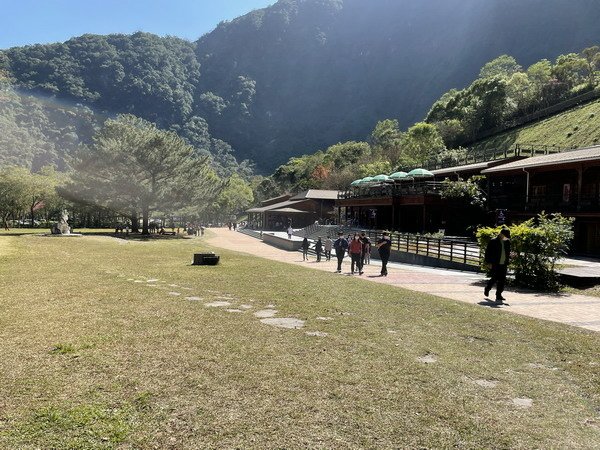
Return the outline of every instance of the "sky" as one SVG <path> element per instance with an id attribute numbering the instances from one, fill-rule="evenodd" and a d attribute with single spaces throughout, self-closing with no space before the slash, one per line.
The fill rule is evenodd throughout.
<path id="1" fill-rule="evenodd" d="M 162 35 L 172 35 L 190 40 L 194 40 L 215 28 L 220 21 L 233 19 L 253 10 L 274 4 L 277 0 L 0 0 L 0 49 L 31 44 L 61 42 L 86 33 L 98 34 L 121 33 L 129 34 L 138 31 L 144 31 Z"/>

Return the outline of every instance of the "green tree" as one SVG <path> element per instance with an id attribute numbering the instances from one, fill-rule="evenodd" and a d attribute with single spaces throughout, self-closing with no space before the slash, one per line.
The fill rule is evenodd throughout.
<path id="1" fill-rule="evenodd" d="M 237 174 L 233 174 L 227 181 L 225 186 L 218 196 L 216 202 L 216 207 L 222 217 L 228 217 L 232 215 L 236 215 L 244 211 L 254 201 L 254 197 L 252 189 L 249 183 L 248 183 Z"/>
<path id="2" fill-rule="evenodd" d="M 499 76 L 504 76 L 508 77 L 522 70 L 521 66 L 517 62 L 514 57 L 504 54 L 485 64 L 480 71 L 479 78 L 489 78 Z"/>
<path id="3" fill-rule="evenodd" d="M 420 122 L 409 128 L 402 138 L 401 147 L 402 145 L 402 151 L 400 160 L 401 168 L 407 169 L 422 165 L 433 156 L 445 149 L 444 143 L 435 125 L 423 122 Z"/>
<path id="4" fill-rule="evenodd" d="M 22 212 L 27 210 L 29 204 L 28 185 L 28 180 L 30 176 L 30 172 L 26 169 L 21 167 L 5 167 L 0 169 L 0 218 L 5 229 L 9 229 L 8 220 L 11 217 L 18 217 Z"/>
<path id="5" fill-rule="evenodd" d="M 73 182 L 67 191 L 68 195 L 80 201 L 107 207 L 123 213 L 140 212 L 143 220 L 143 233 L 147 235 L 149 214 L 153 211 L 173 212 L 185 207 L 194 206 L 200 211 L 212 204 L 221 187 L 220 181 L 208 164 L 208 157 L 198 158 L 194 149 L 173 132 L 158 129 L 155 125 L 131 115 L 123 115 L 107 121 L 94 139 L 94 144 L 85 150 L 75 167 Z"/>

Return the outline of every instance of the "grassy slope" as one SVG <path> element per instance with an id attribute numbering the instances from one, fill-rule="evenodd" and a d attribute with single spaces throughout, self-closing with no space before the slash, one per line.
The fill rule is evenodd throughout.
<path id="1" fill-rule="evenodd" d="M 485 140 L 475 145 L 476 149 L 501 149 L 513 147 L 517 144 L 528 145 L 554 145 L 560 148 L 581 147 L 600 144 L 600 100 L 598 100 L 556 115 L 530 125 L 503 133 Z"/>
<path id="2" fill-rule="evenodd" d="M 600 400 L 599 334 L 517 316 L 354 279 L 222 251 L 220 267 L 190 267 L 191 254 L 200 248 L 199 241 L 177 240 L 126 243 L 105 237 L 61 239 L 26 236 L 0 236 L 0 272 L 0 448 L 110 448 L 120 446 L 167 448 L 227 447 L 460 448 L 592 448 L 600 442 L 599 416 Z M 263 325 L 250 313 L 231 313 L 168 295 L 170 289 L 209 300 L 231 295 L 233 305 L 250 304 L 256 309 L 275 303 L 281 315 L 306 319 L 305 330 L 282 330 Z M 126 279 L 158 278 L 167 282 L 155 288 Z M 527 410 L 512 405 L 512 398 L 533 398 L 533 406 Z M 483 388 L 472 382 L 481 379 L 498 381 L 496 388 Z M 426 365 L 416 359 L 427 354 L 436 354 L 438 362 Z M 326 338 L 306 336 L 306 330 L 330 333 Z M 320 315 L 334 318 L 329 322 L 315 320 Z M 167 287 L 170 282 L 193 290 Z"/>

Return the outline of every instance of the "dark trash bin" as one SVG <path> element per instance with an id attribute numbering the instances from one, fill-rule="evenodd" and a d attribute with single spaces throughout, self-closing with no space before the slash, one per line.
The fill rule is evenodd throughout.
<path id="1" fill-rule="evenodd" d="M 219 263 L 220 257 L 213 253 L 195 253 L 193 259 L 192 265 L 216 265 Z"/>

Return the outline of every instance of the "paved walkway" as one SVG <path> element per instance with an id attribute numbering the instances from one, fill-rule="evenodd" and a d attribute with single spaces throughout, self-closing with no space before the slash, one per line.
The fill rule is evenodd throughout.
<path id="1" fill-rule="evenodd" d="M 369 281 L 387 284 L 473 304 L 492 305 L 484 299 L 483 291 L 485 277 L 480 274 L 393 263 L 388 264 L 388 277 L 380 277 L 380 262 L 373 259 L 370 265 L 365 266 L 364 274 L 359 277 Z M 522 290 L 510 289 L 504 292 L 508 305 L 494 308 L 541 319 L 559 322 L 600 332 L 600 298 L 568 294 L 545 294 Z M 314 269 L 331 272 L 333 276 L 344 276 L 334 273 L 337 263 L 334 257 L 328 262 L 324 261 L 316 263 L 314 255 L 309 262 L 303 262 L 301 253 L 281 250 L 266 244 L 257 239 L 242 233 L 230 231 L 226 228 L 211 228 L 206 239 L 212 246 L 254 255 L 269 259 L 300 265 Z M 349 275 L 350 268 L 349 258 L 344 258 L 343 274 Z"/>

